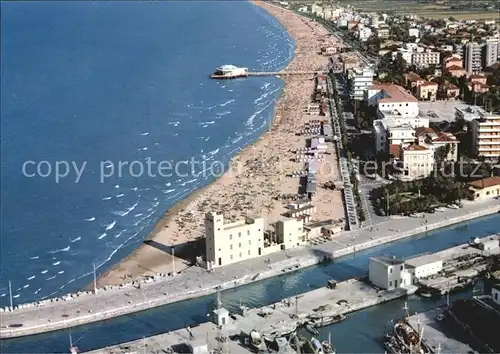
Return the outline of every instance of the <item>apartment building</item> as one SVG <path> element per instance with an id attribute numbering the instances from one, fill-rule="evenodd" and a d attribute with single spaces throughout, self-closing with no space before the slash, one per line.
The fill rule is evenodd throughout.
<path id="1" fill-rule="evenodd" d="M 440 63 L 440 52 L 428 51 L 427 50 L 423 52 L 413 52 L 412 55 L 412 59 L 411 63 L 416 66 L 420 68 L 425 68 L 430 66 L 431 65 L 439 65 Z"/>
<path id="2" fill-rule="evenodd" d="M 500 43 L 499 39 L 488 39 L 485 44 L 483 48 L 483 67 L 485 68 L 491 66 L 497 62 L 499 54 L 498 48 L 499 48 Z"/>
<path id="3" fill-rule="evenodd" d="M 475 73 L 481 71 L 482 67 L 482 45 L 475 42 L 465 44 L 464 55 L 464 66 L 467 73 Z"/>
<path id="4" fill-rule="evenodd" d="M 408 30 L 408 34 L 410 37 L 414 37 L 419 38 L 419 29 L 417 28 L 409 28 Z"/>
<path id="5" fill-rule="evenodd" d="M 483 156 L 488 159 L 496 159 L 500 157 L 500 115 L 486 112 L 484 111 L 479 111 L 479 119 L 472 121 L 473 150 L 477 156 Z"/>
<path id="6" fill-rule="evenodd" d="M 369 67 L 357 68 L 348 71 L 348 78 L 350 83 L 351 89 L 351 98 L 358 100 L 363 100 L 365 92 L 368 88 L 372 86 L 373 82 L 373 78 L 375 74 L 372 68 Z"/>
<path id="7" fill-rule="evenodd" d="M 244 219 L 230 223 L 225 223 L 223 214 L 214 212 L 210 212 L 205 215 L 206 251 L 206 267 L 208 270 L 276 252 L 280 250 L 293 248 L 303 244 L 305 241 L 303 218 L 284 218 L 274 224 L 274 231 L 264 231 L 265 226 L 264 219 L 260 217 L 252 217 L 248 216 Z"/>
<path id="8" fill-rule="evenodd" d="M 384 24 L 385 25 L 379 25 L 379 28 L 377 28 L 377 32 L 376 32 L 379 39 L 385 39 L 389 38 L 389 36 L 390 32 L 389 27 Z"/>

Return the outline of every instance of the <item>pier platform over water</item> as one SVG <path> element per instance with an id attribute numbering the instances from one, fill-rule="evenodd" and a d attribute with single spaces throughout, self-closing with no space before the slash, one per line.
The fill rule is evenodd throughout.
<path id="1" fill-rule="evenodd" d="M 320 74 L 324 74 L 327 72 L 317 71 L 280 71 L 278 72 L 248 72 L 248 76 L 280 76 L 301 75 L 314 75 L 319 73 Z"/>

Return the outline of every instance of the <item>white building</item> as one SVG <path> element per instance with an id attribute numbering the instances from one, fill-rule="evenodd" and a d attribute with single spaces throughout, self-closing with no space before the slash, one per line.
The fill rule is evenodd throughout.
<path id="1" fill-rule="evenodd" d="M 408 33 L 409 36 L 411 37 L 415 36 L 413 37 L 419 38 L 419 29 L 417 28 L 409 28 Z"/>
<path id="2" fill-rule="evenodd" d="M 476 73 L 481 71 L 482 65 L 482 45 L 472 42 L 465 45 L 464 52 L 464 67 L 467 73 Z"/>
<path id="3" fill-rule="evenodd" d="M 378 115 L 379 119 L 400 117 L 404 118 L 413 119 L 417 117 L 419 113 L 419 107 L 418 100 L 409 92 L 402 87 L 394 84 L 375 84 L 368 88 L 365 97 L 370 106 L 376 105 L 378 109 Z"/>
<path id="4" fill-rule="evenodd" d="M 402 286 L 411 285 L 412 283 L 412 278 L 410 273 L 405 269 L 405 265 L 403 260 L 391 257 L 383 256 L 369 258 L 369 279 L 371 283 L 378 287 L 388 290 L 393 290 Z"/>
<path id="5" fill-rule="evenodd" d="M 416 129 L 416 136 L 418 140 L 418 144 L 425 147 L 429 149 L 434 153 L 440 148 L 446 148 L 447 144 L 449 147 L 449 151 L 445 159 L 448 161 L 458 161 L 458 150 L 459 140 L 451 133 L 443 132 L 438 130 L 434 128 L 426 128 L 422 127 Z"/>
<path id="6" fill-rule="evenodd" d="M 487 39 L 485 46 L 484 44 L 483 65 L 484 68 L 491 66 L 497 62 L 498 56 L 499 55 L 498 48 L 500 44 L 500 42 L 498 38 Z"/>
<path id="7" fill-rule="evenodd" d="M 282 250 L 293 248 L 305 243 L 305 232 L 303 222 L 303 218 L 284 218 L 274 224 L 274 232 L 264 232 L 264 219 L 259 217 L 251 217 L 247 216 L 245 219 L 230 223 L 224 223 L 224 218 L 222 214 L 210 212 L 205 215 L 206 250 L 206 266 L 209 270 L 234 263 L 265 255 Z"/>
<path id="8" fill-rule="evenodd" d="M 438 52 L 429 51 L 425 51 L 423 52 L 414 52 L 412 55 L 412 64 L 420 68 L 425 68 L 431 65 L 436 65 L 436 66 L 440 64 L 440 53 Z"/>
<path id="9" fill-rule="evenodd" d="M 421 279 L 426 278 L 439 273 L 443 268 L 443 261 L 438 258 L 433 254 L 424 256 L 418 257 L 411 259 L 405 260 L 405 264 L 407 269 L 412 273 L 413 277 L 413 284 Z"/>
<path id="10" fill-rule="evenodd" d="M 430 175 L 434 167 L 434 154 L 432 150 L 420 145 L 414 144 L 404 145 L 390 145 L 390 153 L 393 158 L 393 164 L 394 168 L 401 172 L 401 180 L 412 180 L 424 178 Z"/>
<path id="11" fill-rule="evenodd" d="M 363 42 L 367 41 L 370 36 L 372 35 L 372 31 L 371 28 L 367 27 L 361 27 L 363 28 L 359 28 L 356 33 L 356 37 L 361 41 Z"/>
<path id="12" fill-rule="evenodd" d="M 402 57 L 406 62 L 409 66 L 410 65 L 412 64 L 412 60 L 413 50 L 410 49 L 400 48 L 396 51 L 392 52 L 392 60 L 394 61 L 399 53 L 400 53 Z"/>
<path id="13" fill-rule="evenodd" d="M 373 78 L 375 74 L 372 68 L 368 67 L 365 67 L 361 69 L 360 68 L 349 70 L 348 75 L 349 80 L 351 87 L 351 97 L 356 100 L 363 100 L 366 90 L 373 85 Z"/>
<path id="14" fill-rule="evenodd" d="M 252 258 L 262 255 L 264 247 L 264 219 L 259 217 L 247 217 L 243 220 L 231 223 L 224 223 L 224 218 L 222 214 L 212 212 L 206 214 L 205 219 L 206 243 L 206 256 L 207 268 L 211 269 Z"/>
<path id="15" fill-rule="evenodd" d="M 404 144 L 402 145 L 414 143 L 416 138 L 415 135 L 415 129 L 409 125 L 405 124 L 405 125 L 396 126 L 389 129 L 388 140 L 389 145 L 399 145 Z"/>
<path id="16" fill-rule="evenodd" d="M 473 121 L 472 124 L 472 146 L 474 153 L 478 156 L 483 156 L 489 159 L 497 159 L 500 155 L 500 115 L 491 113 L 483 112 L 479 111 L 480 118 Z"/>

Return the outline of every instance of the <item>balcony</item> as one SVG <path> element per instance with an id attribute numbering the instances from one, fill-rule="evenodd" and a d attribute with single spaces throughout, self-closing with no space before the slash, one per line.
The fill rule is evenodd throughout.
<path id="1" fill-rule="evenodd" d="M 500 156 L 500 147 L 492 147 L 488 148 L 484 147 L 478 147 L 479 154 L 481 154 L 481 152 L 495 152 L 496 155 Z"/>
<path id="2" fill-rule="evenodd" d="M 480 140 L 479 142 L 478 140 L 478 145 L 500 145 L 500 140 L 492 141 Z"/>

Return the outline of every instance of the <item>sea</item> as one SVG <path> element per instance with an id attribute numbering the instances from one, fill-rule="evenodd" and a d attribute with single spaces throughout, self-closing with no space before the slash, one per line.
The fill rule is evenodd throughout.
<path id="1" fill-rule="evenodd" d="M 284 68 L 293 58 L 294 42 L 278 22 L 261 8 L 243 1 L 3 1 L 1 5 L 1 208 L 1 249 L 0 306 L 9 304 L 9 280 L 15 303 L 24 303 L 78 290 L 92 281 L 94 264 L 100 274 L 139 246 L 165 211 L 197 189 L 207 184 L 222 173 L 230 158 L 265 132 L 273 116 L 274 105 L 284 84 L 274 76 L 224 81 L 211 80 L 209 76 L 218 65 L 229 64 L 248 67 L 252 71 L 275 71 Z"/>

